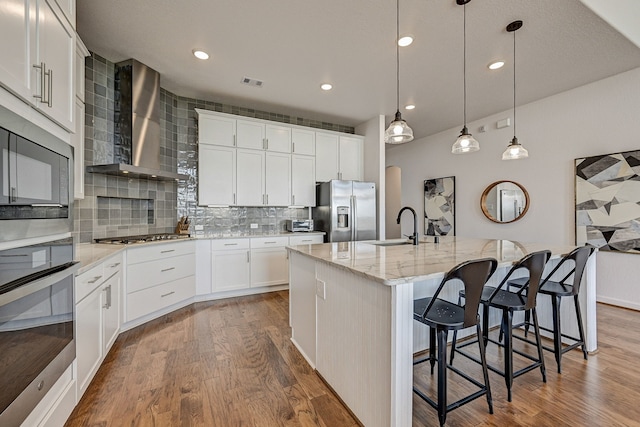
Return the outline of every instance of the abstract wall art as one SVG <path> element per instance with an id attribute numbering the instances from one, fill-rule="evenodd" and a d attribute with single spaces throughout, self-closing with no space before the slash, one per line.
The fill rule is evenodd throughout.
<path id="1" fill-rule="evenodd" d="M 640 253 L 640 150 L 575 159 L 576 213 L 576 245 L 588 243 L 603 250 L 633 253 Z"/>
<path id="2" fill-rule="evenodd" d="M 455 236 L 455 176 L 442 178 L 430 179 L 424 181 L 424 229 L 425 235 L 438 236 Z"/>

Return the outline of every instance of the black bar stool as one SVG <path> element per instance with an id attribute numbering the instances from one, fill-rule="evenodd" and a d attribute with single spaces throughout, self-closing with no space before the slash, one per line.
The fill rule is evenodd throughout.
<path id="1" fill-rule="evenodd" d="M 551 251 L 545 250 L 528 254 L 511 267 L 507 274 L 497 287 L 486 286 L 483 291 L 481 299 L 483 306 L 483 339 L 477 341 L 491 342 L 504 348 L 504 372 L 488 364 L 489 369 L 505 378 L 508 401 L 511 403 L 513 379 L 538 367 L 541 371 L 543 382 L 547 381 L 536 309 L 536 297 L 545 265 L 551 255 Z M 537 349 L 537 358 L 513 348 L 513 338 L 521 338 L 512 335 L 513 319 L 513 312 L 523 311 L 532 313 Z M 502 310 L 501 333 L 504 332 L 504 343 L 488 338 L 489 311 L 490 307 Z M 528 270 L 528 276 L 525 286 L 514 292 L 502 289 L 513 273 L 522 269 Z M 472 360 L 482 364 L 476 357 L 460 349 L 472 344 L 475 340 L 463 344 L 456 348 L 456 341 L 457 335 L 454 331 L 450 361 L 452 365 L 455 351 Z M 520 370 L 513 372 L 513 352 L 533 362 Z M 460 298 L 466 298 L 466 293 L 460 290 Z"/>
<path id="2" fill-rule="evenodd" d="M 478 310 L 483 287 L 497 267 L 497 260 L 490 258 L 463 262 L 446 273 L 435 293 L 432 297 L 414 300 L 414 319 L 429 326 L 430 338 L 429 357 L 415 362 L 414 365 L 427 361 L 431 362 L 431 375 L 433 373 L 436 360 L 438 365 L 438 383 L 437 402 L 427 396 L 417 388 L 413 387 L 414 392 L 438 411 L 440 426 L 444 425 L 448 412 L 485 394 L 489 408 L 489 413 L 493 413 L 492 402 L 483 340 L 478 340 L 484 379 L 483 384 L 456 368 L 446 364 L 446 351 L 448 331 L 462 329 L 474 326 L 479 337 L 481 332 Z M 447 367 L 481 389 L 447 406 Z M 445 284 L 455 279 L 462 281 L 467 298 L 464 306 L 437 298 Z"/>
<path id="3" fill-rule="evenodd" d="M 542 282 L 538 293 L 551 296 L 553 317 L 553 328 L 540 327 L 540 329 L 553 333 L 554 341 L 554 348 L 543 346 L 545 350 L 553 352 L 557 363 L 558 373 L 561 373 L 561 362 L 562 354 L 581 345 L 585 361 L 588 358 L 580 306 L 578 296 L 581 282 L 585 267 L 589 257 L 595 249 L 590 246 L 584 246 L 575 249 L 564 257 Z M 579 338 L 562 333 L 560 317 L 561 298 L 573 296 L 579 335 Z M 573 262 L 573 269 L 558 281 L 550 280 L 563 265 L 569 261 Z M 526 285 L 527 278 L 521 278 L 508 281 L 507 286 L 521 288 Z M 526 314 L 524 322 L 513 326 L 514 328 L 524 326 L 526 336 L 531 325 L 529 316 Z M 572 340 L 573 344 L 563 347 L 562 342 L 562 337 Z M 572 276 L 574 280 L 569 280 Z"/>

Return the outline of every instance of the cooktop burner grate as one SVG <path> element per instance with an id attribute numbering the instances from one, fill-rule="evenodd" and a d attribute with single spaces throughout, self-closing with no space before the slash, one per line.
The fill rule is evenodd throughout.
<path id="1" fill-rule="evenodd" d="M 160 233 L 162 234 L 153 234 L 129 236 L 100 238 L 94 239 L 96 243 L 126 245 L 131 244 L 152 242 L 159 241 L 168 241 L 173 240 L 190 238 L 190 235 L 184 234 Z"/>

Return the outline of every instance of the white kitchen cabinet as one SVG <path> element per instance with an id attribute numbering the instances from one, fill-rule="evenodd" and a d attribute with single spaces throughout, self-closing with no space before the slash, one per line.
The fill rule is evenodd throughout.
<path id="1" fill-rule="evenodd" d="M 324 243 L 324 235 L 320 234 L 311 234 L 307 235 L 298 235 L 289 237 L 289 245 L 292 246 L 300 245 L 313 244 Z"/>
<path id="2" fill-rule="evenodd" d="M 32 50 L 36 47 L 31 42 L 31 31 L 32 25 L 29 19 L 29 10 L 30 0 L 1 0 L 0 5 L 0 58 L 0 84 L 20 97 L 31 102 L 32 93 L 31 82 L 32 67 L 31 60 Z"/>
<path id="3" fill-rule="evenodd" d="M 287 206 L 291 205 L 291 154 L 277 153 L 266 152 L 265 157 L 265 204 L 269 206 Z"/>
<path id="4" fill-rule="evenodd" d="M 127 249 L 127 265 L 125 305 L 125 322 L 132 322 L 144 317 L 148 320 L 163 313 L 168 307 L 190 299 L 195 295 L 195 241 L 183 241 L 163 244 L 156 244 Z"/>
<path id="5" fill-rule="evenodd" d="M 236 122 L 237 148 L 260 149 L 265 149 L 265 125 L 259 122 L 246 120 L 237 120 Z"/>
<path id="6" fill-rule="evenodd" d="M 227 147 L 217 146 L 211 146 L 204 144 L 199 144 L 198 177 L 198 205 L 236 205 L 236 149 Z"/>
<path id="7" fill-rule="evenodd" d="M 93 377 L 97 371 L 102 360 L 102 292 L 98 284 L 89 294 L 76 305 L 76 345 L 77 375 L 78 379 L 77 386 L 78 401 L 86 390 Z"/>
<path id="8" fill-rule="evenodd" d="M 222 239 L 220 240 L 212 240 L 211 244 L 212 268 L 212 292 L 217 292 L 248 288 L 250 285 L 250 239 Z"/>
<path id="9" fill-rule="evenodd" d="M 265 190 L 265 155 L 263 151 L 238 149 L 237 154 L 236 186 L 237 196 L 236 204 L 242 206 L 261 206 L 266 205 Z"/>
<path id="10" fill-rule="evenodd" d="M 199 112 L 198 121 L 198 142 L 201 146 L 203 144 L 218 145 L 232 147 L 236 146 L 236 120 L 225 117 L 222 117 L 209 114 L 201 114 L 201 110 L 195 110 Z"/>
<path id="11" fill-rule="evenodd" d="M 73 83 L 75 50 L 75 32 L 57 4 L 54 0 L 3 0 L 0 4 L 0 55 L 3 59 L 0 64 L 0 83 L 10 91 L 37 108 L 67 130 L 74 131 L 75 87 Z"/>
<path id="12" fill-rule="evenodd" d="M 355 135 L 351 136 L 346 136 L 317 132 L 316 135 L 316 181 L 323 182 L 333 179 L 352 180 L 357 180 L 361 181 L 363 178 L 363 138 Z"/>
<path id="13" fill-rule="evenodd" d="M 352 180 L 363 181 L 363 138 L 358 136 L 339 136 L 339 169 L 340 179 L 345 180 Z"/>
<path id="14" fill-rule="evenodd" d="M 339 139 L 338 135 L 316 132 L 316 156 L 315 160 L 316 170 L 316 181 L 321 182 L 325 182 L 334 179 L 339 179 L 338 147 Z"/>
<path id="15" fill-rule="evenodd" d="M 291 126 L 282 125 L 265 124 L 265 150 L 273 152 L 291 153 L 292 133 Z"/>
<path id="16" fill-rule="evenodd" d="M 288 261 L 286 247 L 289 241 L 289 237 L 282 237 L 251 238 L 251 258 L 250 262 L 251 266 L 251 287 L 255 287 L 276 285 L 288 283 Z"/>
<path id="17" fill-rule="evenodd" d="M 33 85 L 37 108 L 68 130 L 75 131 L 73 124 L 75 100 L 74 66 L 76 47 L 76 39 L 75 32 L 66 19 L 53 11 L 58 6 L 51 0 L 36 0 L 37 14 L 36 26 L 37 48 L 32 63 L 39 68 L 33 67 L 32 75 L 35 80 Z"/>
<path id="18" fill-rule="evenodd" d="M 74 29 L 76 26 L 76 0 L 55 0 L 58 5 L 69 22 Z"/>
<path id="19" fill-rule="evenodd" d="M 292 130 L 292 148 L 291 150 L 292 154 L 299 154 L 304 155 L 315 156 L 315 143 L 316 133 L 313 131 L 294 128 Z"/>
<path id="20" fill-rule="evenodd" d="M 75 73 L 75 106 L 74 111 L 75 117 L 74 121 L 75 129 L 75 133 L 71 135 L 71 142 L 74 148 L 74 199 L 84 199 L 85 168 L 84 161 L 85 111 L 85 104 L 84 100 L 85 94 L 85 57 L 89 55 L 89 52 L 79 37 L 76 40 Z"/>
<path id="21" fill-rule="evenodd" d="M 75 280 L 76 322 L 77 396 L 78 400 L 82 397 L 104 358 L 116 339 L 120 328 L 120 296 L 122 276 L 122 255 L 118 254 L 111 257 L 82 274 L 77 276 Z"/>
<path id="22" fill-rule="evenodd" d="M 316 175 L 315 170 L 315 157 L 311 156 L 292 154 L 291 159 L 291 205 L 300 206 L 306 206 L 311 207 L 316 206 L 315 199 L 316 195 L 315 190 Z"/>

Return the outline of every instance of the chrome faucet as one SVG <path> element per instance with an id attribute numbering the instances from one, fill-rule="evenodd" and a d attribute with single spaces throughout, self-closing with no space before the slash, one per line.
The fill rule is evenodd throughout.
<path id="1" fill-rule="evenodd" d="M 401 209 L 398 214 L 397 220 L 397 224 L 400 224 L 401 218 L 402 213 L 406 210 L 409 210 L 413 215 L 414 225 L 413 232 L 412 236 L 407 236 L 413 243 L 413 245 L 417 245 L 419 244 L 418 233 L 417 220 L 417 216 L 415 210 L 412 208 L 407 206 L 402 208 Z"/>

